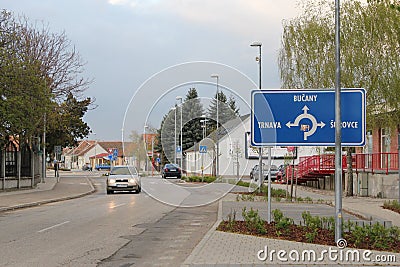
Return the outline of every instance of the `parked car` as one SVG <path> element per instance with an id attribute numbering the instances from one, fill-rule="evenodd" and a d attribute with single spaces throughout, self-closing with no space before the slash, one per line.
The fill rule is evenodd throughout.
<path id="1" fill-rule="evenodd" d="M 250 179 L 254 179 L 254 174 L 258 169 L 258 165 L 255 165 L 250 172 Z"/>
<path id="2" fill-rule="evenodd" d="M 110 165 L 106 164 L 99 164 L 95 166 L 95 169 L 99 170 L 97 171 L 104 170 L 110 170 L 111 166 L 110 168 Z"/>
<path id="3" fill-rule="evenodd" d="M 87 163 L 84 165 L 83 164 L 82 170 L 85 171 L 92 171 L 92 169 L 93 169 L 91 164 Z"/>
<path id="4" fill-rule="evenodd" d="M 172 177 L 176 177 L 180 179 L 181 177 L 181 170 L 178 165 L 174 164 L 165 164 L 162 170 L 162 178 Z"/>
<path id="5" fill-rule="evenodd" d="M 271 177 L 271 181 L 275 181 L 277 178 L 278 171 L 278 167 L 275 165 L 271 165 L 271 171 L 270 169 Z M 259 168 L 257 164 L 253 169 L 252 171 L 254 172 L 252 173 L 253 177 L 252 179 L 253 179 L 256 181 L 258 181 L 259 175 Z M 268 166 L 264 164 L 263 165 L 263 173 L 264 181 L 267 181 L 268 179 Z"/>
<path id="6" fill-rule="evenodd" d="M 106 186 L 107 194 L 111 194 L 117 191 L 134 191 L 137 193 L 141 192 L 141 180 L 139 174 L 137 170 L 134 166 L 118 166 L 113 167 L 107 177 Z"/>
<path id="7" fill-rule="evenodd" d="M 281 183 L 286 183 L 286 171 L 287 165 L 280 165 L 278 168 L 278 172 L 277 174 L 276 181 L 280 182 Z"/>

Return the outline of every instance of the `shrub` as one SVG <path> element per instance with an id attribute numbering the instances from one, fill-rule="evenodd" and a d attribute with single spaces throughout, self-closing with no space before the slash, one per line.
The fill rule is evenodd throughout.
<path id="1" fill-rule="evenodd" d="M 260 217 L 258 213 L 258 210 L 254 210 L 251 208 L 247 213 L 246 208 L 245 206 L 242 211 L 242 215 L 244 219 L 245 223 L 247 227 L 250 231 L 255 232 L 259 234 L 265 234 L 266 232 L 264 224 L 264 222 Z"/>
<path id="2" fill-rule="evenodd" d="M 235 224 L 236 224 L 236 210 L 231 211 L 228 215 L 227 228 L 227 230 L 233 232 Z"/>
<path id="3" fill-rule="evenodd" d="M 398 213 L 400 213 L 400 203 L 396 200 L 391 201 L 389 200 L 390 201 L 385 201 L 383 205 L 383 208 L 388 209 L 389 209 Z"/>
<path id="4" fill-rule="evenodd" d="M 273 215 L 275 223 L 276 231 L 276 233 L 279 237 L 283 231 L 286 235 L 287 234 L 290 232 L 290 224 L 291 226 L 294 222 L 293 219 L 286 217 L 283 214 L 279 209 L 275 209 L 274 211 L 273 209 Z"/>
<path id="5" fill-rule="evenodd" d="M 313 202 L 312 198 L 308 196 L 304 198 L 304 201 L 309 202 Z"/>

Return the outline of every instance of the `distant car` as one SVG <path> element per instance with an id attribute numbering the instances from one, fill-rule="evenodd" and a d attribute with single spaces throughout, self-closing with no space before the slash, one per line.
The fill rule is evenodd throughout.
<path id="1" fill-rule="evenodd" d="M 278 171 L 277 175 L 276 180 L 282 183 L 285 183 L 286 179 L 286 171 L 287 165 L 281 165 L 278 167 Z"/>
<path id="2" fill-rule="evenodd" d="M 258 165 L 255 165 L 250 172 L 250 179 L 254 179 L 254 174 L 257 169 L 258 169 Z"/>
<path id="3" fill-rule="evenodd" d="M 181 177 L 181 170 L 178 165 L 174 164 L 165 164 L 165 165 L 162 170 L 162 178 L 173 177 L 177 177 L 179 180 Z"/>
<path id="4" fill-rule="evenodd" d="M 106 185 L 107 194 L 111 194 L 117 191 L 134 191 L 137 193 L 141 192 L 141 180 L 139 174 L 134 166 L 127 166 L 114 166 L 111 170 L 107 178 Z"/>
<path id="5" fill-rule="evenodd" d="M 271 181 L 275 181 L 277 178 L 278 171 L 279 171 L 277 166 L 275 165 L 271 165 Z M 257 164 L 255 167 L 254 165 L 252 176 L 253 174 L 253 179 L 256 181 L 258 181 L 259 175 L 259 169 Z M 263 164 L 263 173 L 264 181 L 267 181 L 268 179 L 268 166 Z"/>
<path id="6" fill-rule="evenodd" d="M 91 164 L 87 163 L 84 165 L 83 164 L 82 170 L 85 171 L 92 171 L 92 169 L 93 169 Z"/>
<path id="7" fill-rule="evenodd" d="M 110 168 L 110 165 L 106 164 L 99 164 L 95 166 L 95 169 L 99 171 L 102 170 L 110 170 L 111 166 Z"/>

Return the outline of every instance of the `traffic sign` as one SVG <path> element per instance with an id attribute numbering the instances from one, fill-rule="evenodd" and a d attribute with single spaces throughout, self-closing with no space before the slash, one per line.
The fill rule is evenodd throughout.
<path id="1" fill-rule="evenodd" d="M 176 152 L 180 153 L 181 151 L 181 147 L 179 146 L 176 147 Z"/>
<path id="2" fill-rule="evenodd" d="M 251 142 L 253 146 L 335 146 L 335 90 L 253 90 L 251 93 L 252 107 L 251 136 Z M 362 146 L 365 144 L 366 116 L 366 101 L 364 89 L 342 89 L 341 96 L 341 116 L 342 138 L 342 146 Z"/>
<path id="3" fill-rule="evenodd" d="M 207 146 L 203 145 L 200 145 L 199 149 L 199 153 L 207 153 Z"/>
<path id="4" fill-rule="evenodd" d="M 118 149 L 114 149 L 113 152 L 113 157 L 116 158 L 118 157 Z"/>
<path id="5" fill-rule="evenodd" d="M 55 146 L 54 147 L 54 153 L 57 154 L 61 154 L 61 150 L 62 150 L 61 146 L 57 145 Z"/>
<path id="6" fill-rule="evenodd" d="M 161 161 L 161 159 L 160 158 L 156 158 L 156 160 L 159 164 Z"/>

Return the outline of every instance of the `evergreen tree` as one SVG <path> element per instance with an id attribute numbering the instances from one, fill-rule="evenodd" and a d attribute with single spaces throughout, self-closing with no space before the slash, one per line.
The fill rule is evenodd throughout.
<path id="1" fill-rule="evenodd" d="M 236 100 L 233 95 L 230 95 L 228 102 L 228 105 L 231 111 L 234 112 L 235 116 L 240 116 L 239 109 L 236 105 Z"/>
<path id="2" fill-rule="evenodd" d="M 174 163 L 175 157 L 175 139 L 174 141 L 175 135 L 175 110 L 172 109 L 165 115 L 161 123 L 160 127 L 157 131 L 156 140 L 154 150 L 158 153 L 160 153 L 161 163 L 163 165 L 166 163 Z M 175 106 L 177 113 L 177 135 L 179 131 L 178 125 L 180 125 L 180 117 L 179 108 Z M 179 144 L 178 134 L 176 144 Z"/>
<path id="3" fill-rule="evenodd" d="M 239 110 L 236 106 L 236 102 L 232 94 L 228 100 L 225 94 L 221 90 L 218 94 L 218 122 L 220 126 L 229 121 L 239 116 Z M 210 119 L 207 126 L 207 132 L 211 132 L 216 129 L 217 115 L 217 95 L 216 93 L 211 102 L 207 112 L 208 116 Z"/>
<path id="4" fill-rule="evenodd" d="M 183 104 L 183 141 L 183 151 L 191 147 L 202 139 L 202 129 L 200 120 L 201 120 L 204 113 L 204 109 L 201 103 L 195 88 L 190 88 L 186 96 L 185 100 Z"/>

